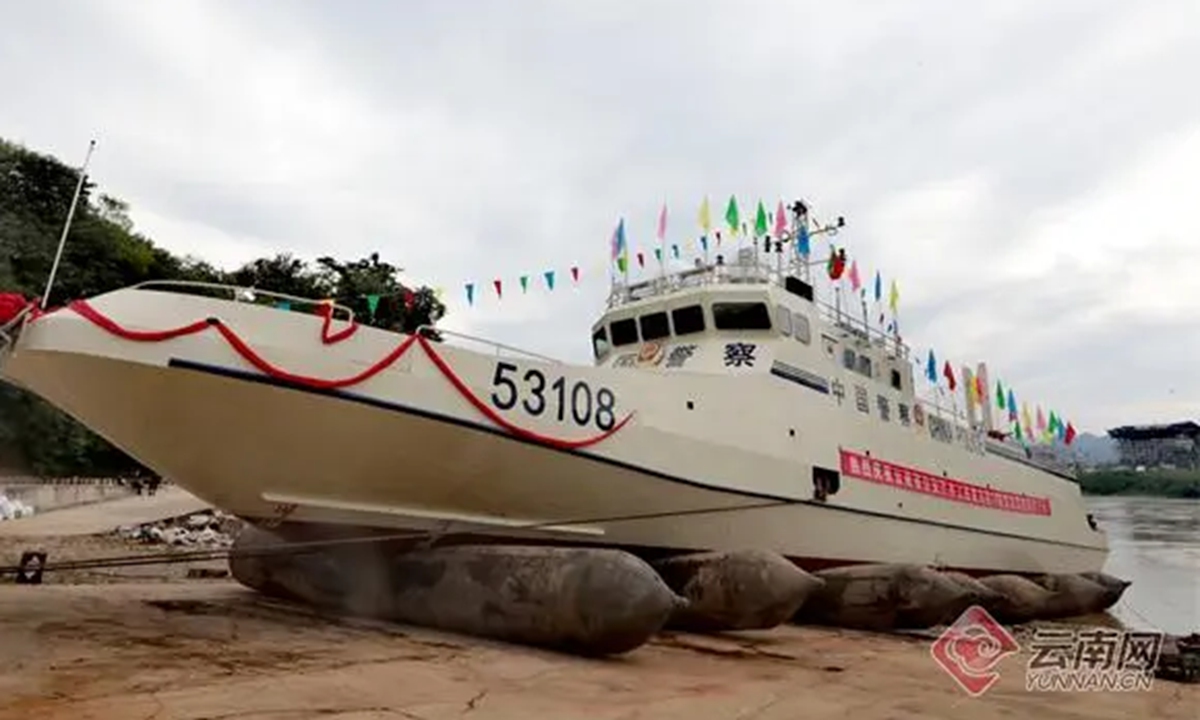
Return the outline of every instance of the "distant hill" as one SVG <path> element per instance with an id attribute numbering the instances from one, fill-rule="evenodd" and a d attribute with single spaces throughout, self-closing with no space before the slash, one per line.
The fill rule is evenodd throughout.
<path id="1" fill-rule="evenodd" d="M 1073 443 L 1073 447 L 1084 465 L 1091 466 L 1098 466 L 1114 464 L 1120 460 L 1116 442 L 1106 435 L 1097 435 L 1085 432 L 1079 435 Z"/>

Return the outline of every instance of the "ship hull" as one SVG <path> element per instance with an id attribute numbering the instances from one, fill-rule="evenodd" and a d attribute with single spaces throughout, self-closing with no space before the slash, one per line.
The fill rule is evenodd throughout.
<path id="1" fill-rule="evenodd" d="M 1011 515 L 845 478 L 837 496 L 815 499 L 808 478 L 814 464 L 837 467 L 839 443 L 797 423 L 813 451 L 714 443 L 703 431 L 672 430 L 665 407 L 690 396 L 721 402 L 719 387 L 684 387 L 661 376 L 515 361 L 519 376 L 531 367 L 597 388 L 611 389 L 617 399 L 613 423 L 570 424 L 548 412 L 537 416 L 477 406 L 495 395 L 496 356 L 440 346 L 424 355 L 418 343 L 380 375 L 346 388 L 322 388 L 265 373 L 234 352 L 215 331 L 153 343 L 130 341 L 65 310 L 29 325 L 3 369 L 5 376 L 49 400 L 152 468 L 216 506 L 258 523 L 280 526 L 292 535 L 430 532 L 456 538 L 605 545 L 648 553 L 753 548 L 775 550 L 807 567 L 866 562 L 922 563 L 980 572 L 1077 572 L 1101 569 L 1106 553 L 1102 535 L 1084 527 L 1078 492 L 1067 480 L 1045 476 L 1057 517 Z M 118 293 L 94 300 L 95 307 L 129 326 L 159 329 L 218 315 L 277 365 L 315 378 L 353 375 L 404 339 L 374 330 L 337 344 L 314 341 L 318 318 L 263 308 L 155 293 L 156 303 Z M 873 445 L 877 455 L 888 453 L 886 437 Z"/>

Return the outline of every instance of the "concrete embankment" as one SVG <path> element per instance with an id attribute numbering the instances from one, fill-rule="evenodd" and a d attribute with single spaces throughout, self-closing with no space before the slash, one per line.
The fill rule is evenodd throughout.
<path id="1" fill-rule="evenodd" d="M 33 509 L 35 514 L 119 498 L 133 494 L 132 488 L 113 479 L 93 479 L 89 478 L 45 480 L 22 477 L 0 477 L 0 495 L 14 502 L 19 502 Z"/>
<path id="2" fill-rule="evenodd" d="M 153 495 L 132 495 L 127 491 L 115 493 L 115 498 L 98 502 L 94 501 L 48 512 L 40 512 L 34 516 L 0 523 L 0 536 L 44 537 L 99 534 L 111 531 L 120 526 L 136 525 L 187 514 L 208 508 L 208 504 L 176 486 L 167 486 Z M 94 490 L 89 491 L 84 488 L 79 492 L 111 492 Z M 69 498 L 71 491 L 63 489 Z"/>

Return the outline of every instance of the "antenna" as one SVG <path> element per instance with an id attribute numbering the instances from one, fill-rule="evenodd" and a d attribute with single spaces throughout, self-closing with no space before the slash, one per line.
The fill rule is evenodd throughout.
<path id="1" fill-rule="evenodd" d="M 69 231 L 77 206 L 86 177 L 86 170 L 97 141 L 93 138 L 89 143 L 85 159 L 79 171 L 79 179 L 69 209 L 49 275 L 47 283 L 41 303 L 42 310 L 47 308 L 51 291 L 62 256 Z"/>

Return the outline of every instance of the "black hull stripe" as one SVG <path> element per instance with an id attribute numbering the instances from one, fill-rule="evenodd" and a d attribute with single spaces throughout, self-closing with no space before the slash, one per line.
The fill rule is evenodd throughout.
<path id="1" fill-rule="evenodd" d="M 829 394 L 828 384 L 825 379 L 786 364 L 776 361 L 769 370 L 770 374 L 784 380 L 798 384 L 823 394 Z"/>
<path id="2" fill-rule="evenodd" d="M 1095 551 L 1102 549 L 1095 546 L 1046 539 L 925 519 L 906 517 L 864 509 L 842 506 L 821 502 L 714 485 L 669 474 L 615 459 L 595 455 L 582 450 L 550 447 L 529 439 L 514 436 L 502 429 L 405 405 L 340 390 L 311 388 L 253 372 L 171 358 L 167 366 L 248 382 L 317 395 L 344 401 L 353 402 L 388 411 L 417 416 L 431 421 L 451 424 L 465 429 L 492 434 L 510 441 L 535 446 L 547 452 L 563 453 L 659 479 L 719 493 L 760 500 L 770 500 L 783 504 L 797 504 L 810 505 L 824 509 L 1013 539 Z"/>

